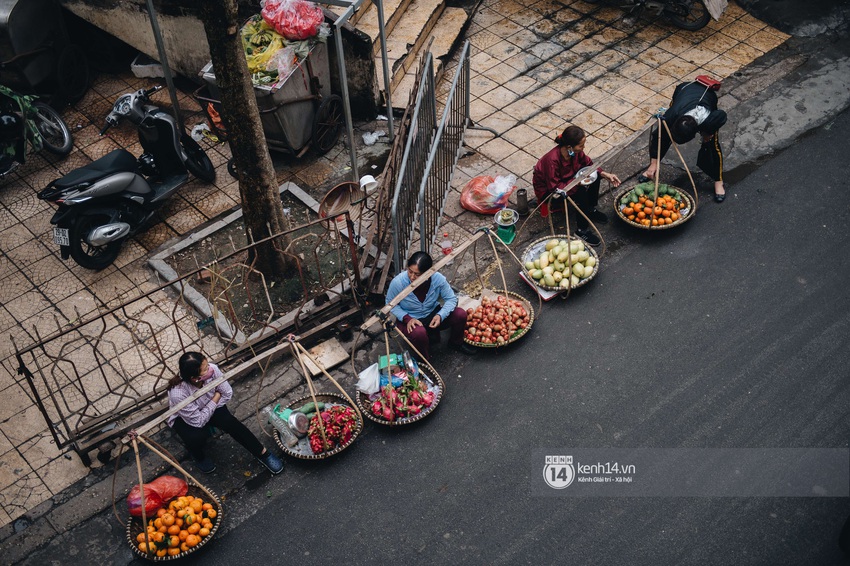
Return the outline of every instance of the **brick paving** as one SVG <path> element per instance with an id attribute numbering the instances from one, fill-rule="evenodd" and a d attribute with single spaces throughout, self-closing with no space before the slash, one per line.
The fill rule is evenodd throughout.
<path id="1" fill-rule="evenodd" d="M 472 119 L 503 134 L 496 138 L 487 132 L 469 131 L 466 141 L 476 154 L 459 162 L 446 208 L 445 226 L 457 243 L 469 234 L 461 226 L 482 220 L 459 208 L 459 190 L 476 174 L 515 173 L 521 186 L 531 188 L 531 169 L 566 123 L 578 124 L 588 132 L 587 153 L 599 156 L 642 127 L 659 106 L 666 106 L 676 84 L 703 73 L 724 79 L 789 38 L 750 16 L 732 2 L 722 19 L 697 32 L 680 31 L 660 21 L 625 22 L 623 11 L 613 6 L 587 4 L 579 0 L 542 0 L 532 3 L 509 0 L 484 0 L 466 33 L 472 45 Z M 132 128 L 125 124 L 102 139 L 97 133 L 117 94 L 148 86 L 153 82 L 127 74 L 98 77 L 84 99 L 63 114 L 74 134 L 74 151 L 62 160 L 44 153 L 31 156 L 26 164 L 0 183 L 0 334 L 13 340 L 0 340 L 0 492 L 0 526 L 32 510 L 89 473 L 75 453 L 58 451 L 23 377 L 17 375 L 13 341 L 21 348 L 71 322 L 159 286 L 145 262 L 151 250 L 238 205 L 239 185 L 226 173 L 225 164 L 230 155 L 226 144 L 205 147 L 217 169 L 217 181 L 211 186 L 193 180 L 168 202 L 160 214 L 162 221 L 125 245 L 115 265 L 95 274 L 60 259 L 48 223 L 54 209 L 34 196 L 48 182 L 121 146 L 138 155 L 141 151 Z M 348 153 L 340 142 L 327 156 L 288 162 L 278 169 L 278 180 L 309 188 L 327 186 L 329 178 L 340 175 L 348 163 Z M 202 120 L 197 105 L 186 91 L 180 100 L 189 128 Z M 446 81 L 452 78 L 456 63 L 449 63 Z M 163 93 L 156 102 L 167 108 Z"/>

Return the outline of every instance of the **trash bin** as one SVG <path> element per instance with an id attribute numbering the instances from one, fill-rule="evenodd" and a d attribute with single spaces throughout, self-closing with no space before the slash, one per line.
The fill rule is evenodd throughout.
<path id="1" fill-rule="evenodd" d="M 331 100 L 330 74 L 326 43 L 319 42 L 312 46 L 307 56 L 298 63 L 289 75 L 272 86 L 253 86 L 266 139 L 270 149 L 298 152 L 310 144 L 314 131 L 314 119 L 321 100 Z M 201 70 L 200 75 L 208 87 L 212 98 L 221 99 L 211 61 Z"/>
<path id="2" fill-rule="evenodd" d="M 55 0 L 0 0 L 0 61 L 6 63 L 2 78 L 3 84 L 17 90 L 31 91 L 54 77 L 57 56 L 68 42 L 60 7 Z"/>

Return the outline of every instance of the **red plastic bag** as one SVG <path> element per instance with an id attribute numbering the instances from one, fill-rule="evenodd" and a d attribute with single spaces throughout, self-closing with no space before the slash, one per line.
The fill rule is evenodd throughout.
<path id="1" fill-rule="evenodd" d="M 149 488 L 149 484 L 145 484 L 145 512 L 148 517 L 155 513 L 158 509 L 164 505 L 164 501 L 157 491 Z M 142 516 L 141 491 L 137 483 L 131 490 L 127 497 L 127 504 L 131 515 L 138 517 Z"/>
<path id="2" fill-rule="evenodd" d="M 154 513 L 167 502 L 174 498 L 186 495 L 188 489 L 188 485 L 183 479 L 168 475 L 164 475 L 148 483 L 144 484 L 145 502 L 145 513 L 149 515 Z M 132 516 L 141 516 L 141 491 L 137 483 L 131 490 L 127 497 L 127 505 Z"/>
<path id="3" fill-rule="evenodd" d="M 321 8 L 314 3 L 306 0 L 267 0 L 261 11 L 261 15 L 268 24 L 274 27 L 277 32 L 289 40 L 303 40 L 317 35 L 319 28 L 324 21 L 324 14 Z"/>
<path id="4" fill-rule="evenodd" d="M 463 208 L 481 214 L 494 214 L 505 207 L 511 194 L 515 188 L 514 184 L 516 179 L 512 174 L 506 177 L 500 176 L 494 178 L 490 176 L 481 176 L 475 177 L 468 182 L 461 193 L 460 203 Z"/>
<path id="5" fill-rule="evenodd" d="M 157 491 L 165 503 L 177 497 L 185 496 L 188 491 L 188 485 L 184 479 L 168 475 L 162 475 L 146 485 L 146 489 L 149 487 Z"/>

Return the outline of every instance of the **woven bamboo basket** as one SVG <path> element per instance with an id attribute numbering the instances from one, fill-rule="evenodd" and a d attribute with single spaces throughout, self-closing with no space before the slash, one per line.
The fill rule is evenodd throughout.
<path id="1" fill-rule="evenodd" d="M 431 405 L 416 415 L 401 418 L 397 418 L 393 421 L 389 421 L 382 417 L 374 414 L 371 410 L 372 401 L 367 394 L 359 391 L 355 399 L 364 416 L 370 420 L 379 424 L 390 426 L 400 426 L 410 424 L 421 420 L 432 413 L 440 402 L 445 390 L 445 384 L 440 375 L 429 365 L 423 362 L 418 363 L 421 376 L 427 376 L 425 380 L 429 391 L 435 391 L 435 398 Z M 427 384 L 430 379 L 431 384 Z"/>
<path id="2" fill-rule="evenodd" d="M 595 277 L 599 270 L 600 263 L 598 254 L 593 248 L 585 243 L 582 239 L 559 234 L 545 237 L 532 241 L 523 253 L 522 262 L 524 264 L 529 261 L 535 261 L 545 249 L 546 243 L 553 239 L 572 241 L 579 241 L 584 245 L 584 249 L 596 260 L 592 274 L 586 278 L 582 278 L 576 285 L 571 286 L 572 290 L 583 286 Z M 528 280 L 532 281 L 539 288 L 550 291 L 567 292 L 566 288 L 558 286 L 549 286 L 541 283 L 540 280 L 535 280 L 529 276 Z"/>
<path id="3" fill-rule="evenodd" d="M 176 555 L 159 557 L 154 554 L 148 554 L 141 552 L 135 537 L 144 532 L 144 525 L 141 517 L 130 516 L 126 526 L 126 532 L 127 540 L 134 554 L 142 558 L 155 562 L 176 560 L 187 556 L 204 547 L 214 536 L 222 523 L 224 514 L 220 500 L 216 494 L 210 490 L 206 491 L 190 480 L 187 494 L 201 499 L 212 504 L 216 510 L 216 517 L 212 520 L 212 527 L 209 534 L 201 539 L 197 545 Z M 148 517 L 149 521 L 157 518 L 155 513 Z"/>
<path id="4" fill-rule="evenodd" d="M 297 446 L 289 447 L 281 440 L 279 432 L 275 429 L 274 434 L 275 441 L 284 453 L 296 458 L 308 460 L 324 459 L 339 453 L 352 444 L 359 436 L 363 428 L 363 420 L 359 418 L 355 409 L 354 415 L 356 423 L 352 436 L 347 443 L 336 446 L 332 449 L 318 454 L 314 453 L 310 447 L 308 437 L 300 438 Z M 316 400 L 323 403 L 351 407 L 349 402 L 342 394 L 332 393 L 316 393 Z M 294 400 L 286 408 L 296 409 L 313 400 L 312 396 L 307 395 Z"/>
<path id="5" fill-rule="evenodd" d="M 517 330 L 506 342 L 499 344 L 486 344 L 472 341 L 464 337 L 464 342 L 475 347 L 488 348 L 497 348 L 506 346 L 515 342 L 528 334 L 532 327 L 535 318 L 535 314 L 530 302 L 519 294 L 508 291 L 505 293 L 496 293 L 506 295 L 510 298 L 518 300 L 522 302 L 523 306 L 529 315 L 529 321 L 525 329 Z"/>
<path id="6" fill-rule="evenodd" d="M 617 216 L 627 224 L 640 229 L 651 230 L 664 230 L 677 227 L 691 219 L 695 214 L 694 199 L 682 189 L 668 185 L 677 190 L 686 206 L 678 211 L 681 217 L 669 224 L 654 226 L 647 226 L 628 219 L 622 211 L 627 206 L 621 201 L 625 195 L 636 187 L 627 188 L 620 191 L 614 199 L 614 208 Z M 655 192 L 654 183 L 650 182 L 637 185 L 646 189 Z"/>

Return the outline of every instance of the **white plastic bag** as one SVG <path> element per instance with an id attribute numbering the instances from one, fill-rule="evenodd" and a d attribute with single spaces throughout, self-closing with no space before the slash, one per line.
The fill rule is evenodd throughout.
<path id="1" fill-rule="evenodd" d="M 296 59 L 292 47 L 286 46 L 273 54 L 267 64 L 267 70 L 276 70 L 278 74 L 278 80 L 285 80 L 296 66 Z"/>
<path id="2" fill-rule="evenodd" d="M 487 190 L 490 194 L 498 198 L 500 198 L 507 194 L 511 193 L 516 183 L 516 176 L 512 174 L 505 176 L 497 176 L 494 181 L 494 182 L 487 186 Z"/>
<path id="3" fill-rule="evenodd" d="M 362 371 L 359 375 L 359 379 L 357 385 L 357 389 L 368 395 L 378 392 L 380 388 L 379 383 L 379 367 L 377 362 Z"/>

